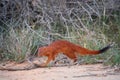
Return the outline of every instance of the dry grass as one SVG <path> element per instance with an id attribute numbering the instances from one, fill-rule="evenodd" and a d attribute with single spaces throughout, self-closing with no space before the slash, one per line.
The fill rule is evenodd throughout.
<path id="1" fill-rule="evenodd" d="M 0 51 L 0 57 L 3 61 L 3 59 L 8 60 L 12 59 L 20 62 L 25 60 L 29 55 L 34 54 L 35 54 L 37 49 L 39 46 L 43 46 L 48 44 L 55 40 L 59 39 L 63 39 L 68 40 L 75 43 L 80 44 L 85 47 L 91 49 L 98 49 L 103 47 L 111 42 L 116 42 L 116 44 L 114 48 L 109 51 L 105 54 L 97 56 L 92 56 L 92 58 L 88 56 L 82 58 L 86 60 L 87 62 L 90 58 L 92 63 L 95 61 L 91 59 L 93 58 L 99 60 L 104 60 L 103 62 L 115 63 L 119 64 L 120 62 L 118 55 L 119 57 L 119 48 L 120 44 L 119 42 L 120 36 L 117 34 L 120 34 L 120 25 L 119 23 L 120 19 L 119 4 L 118 6 L 119 1 L 115 0 L 116 1 L 110 0 L 101 1 L 97 0 L 87 0 L 79 2 L 68 2 L 70 1 L 66 2 L 60 0 L 54 1 L 55 0 L 50 1 L 50 0 L 46 1 L 38 0 L 23 0 L 25 1 L 17 0 L 11 0 L 13 1 L 7 0 L 2 0 L 0 3 L 0 24 L 1 22 L 0 29 L 0 42 L 1 40 L 0 46 L 1 50 Z M 110 55 L 114 56 L 112 58 L 108 58 L 112 56 Z"/>

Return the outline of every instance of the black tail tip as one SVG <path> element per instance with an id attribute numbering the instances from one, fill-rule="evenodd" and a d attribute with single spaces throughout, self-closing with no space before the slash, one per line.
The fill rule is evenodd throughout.
<path id="1" fill-rule="evenodd" d="M 109 48 L 113 47 L 114 43 L 112 43 L 102 49 L 98 51 L 100 51 L 100 53 L 102 53 L 108 50 Z"/>

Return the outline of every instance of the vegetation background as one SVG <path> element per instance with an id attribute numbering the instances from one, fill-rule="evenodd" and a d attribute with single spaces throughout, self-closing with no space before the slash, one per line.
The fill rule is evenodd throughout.
<path id="1" fill-rule="evenodd" d="M 117 66 L 119 66 L 120 64 L 120 0 L 1 0 L 0 3 L 0 61 L 12 60 L 18 62 L 24 61 L 29 55 L 35 55 L 37 51 L 38 47 L 50 44 L 52 42 L 55 40 L 62 39 L 70 41 L 76 44 L 78 44 L 86 48 L 90 49 L 94 49 L 96 50 L 102 48 L 112 42 L 115 42 L 114 47 L 110 49 L 110 50 L 103 54 L 95 56 L 80 56 L 79 59 L 82 63 L 91 63 L 102 62 L 106 64 Z"/>

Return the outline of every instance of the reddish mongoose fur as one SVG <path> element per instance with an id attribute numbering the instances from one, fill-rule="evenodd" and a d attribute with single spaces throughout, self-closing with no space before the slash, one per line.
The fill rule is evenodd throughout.
<path id="1" fill-rule="evenodd" d="M 55 59 L 56 56 L 60 53 L 62 53 L 67 56 L 71 59 L 74 59 L 72 60 L 76 61 L 76 54 L 85 55 L 96 55 L 104 52 L 108 50 L 111 46 L 112 45 L 109 45 L 99 50 L 90 50 L 82 47 L 78 45 L 77 45 L 65 40 L 58 40 L 54 42 L 53 42 L 49 45 L 48 46 L 40 47 L 38 50 L 38 55 L 39 57 L 43 56 L 47 56 L 48 58 L 46 62 L 43 66 L 47 66 L 50 61 Z"/>

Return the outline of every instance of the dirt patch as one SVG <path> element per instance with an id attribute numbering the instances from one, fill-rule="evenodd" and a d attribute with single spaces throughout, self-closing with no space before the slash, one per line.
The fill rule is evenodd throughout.
<path id="1" fill-rule="evenodd" d="M 92 65 L 77 65 L 71 66 L 67 67 L 69 66 L 59 67 L 52 67 L 42 68 L 38 68 L 30 70 L 14 71 L 0 71 L 0 80 L 80 80 L 78 79 L 83 80 L 119 80 L 120 78 L 120 72 L 116 71 L 118 72 L 115 72 L 114 69 L 107 66 L 103 66 L 102 64 L 96 64 Z"/>

